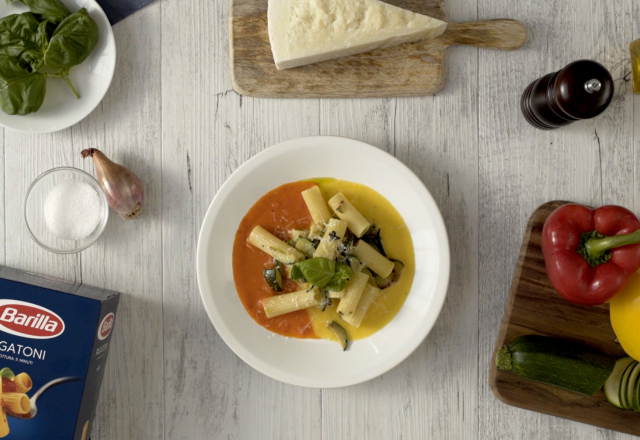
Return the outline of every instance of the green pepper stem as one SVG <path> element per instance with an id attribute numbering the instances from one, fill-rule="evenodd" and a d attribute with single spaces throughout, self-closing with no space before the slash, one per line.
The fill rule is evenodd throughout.
<path id="1" fill-rule="evenodd" d="M 589 238 L 584 244 L 586 252 L 591 258 L 598 258 L 603 255 L 607 251 L 616 248 L 632 244 L 640 243 L 640 230 L 637 230 L 632 233 L 624 235 L 610 236 L 602 238 Z"/>
<path id="2" fill-rule="evenodd" d="M 68 76 L 66 76 L 63 78 L 69 88 L 76 98 L 76 99 L 80 99 L 80 97 L 78 93 L 69 79 Z"/>

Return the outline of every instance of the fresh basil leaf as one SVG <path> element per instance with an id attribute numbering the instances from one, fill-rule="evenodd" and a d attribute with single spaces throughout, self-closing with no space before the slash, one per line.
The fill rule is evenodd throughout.
<path id="1" fill-rule="evenodd" d="M 83 62 L 89 55 L 96 45 L 98 40 L 98 29 L 96 23 L 88 14 L 86 9 L 83 8 L 62 21 L 51 36 L 44 58 L 44 63 L 46 67 L 58 70 L 70 68 Z"/>
<path id="2" fill-rule="evenodd" d="M 305 279 L 312 285 L 321 288 L 327 284 L 335 274 L 335 267 L 336 265 L 334 261 L 326 258 L 318 257 L 299 262 L 294 264 L 300 271 Z"/>
<path id="3" fill-rule="evenodd" d="M 49 28 L 51 24 L 50 22 L 45 20 L 40 22 L 38 28 L 36 36 L 36 41 L 38 45 L 42 50 L 43 54 L 47 47 L 49 43 Z"/>
<path id="4" fill-rule="evenodd" d="M 15 376 L 11 369 L 7 367 L 0 369 L 0 377 L 9 379 L 13 379 Z"/>
<path id="5" fill-rule="evenodd" d="M 32 70 L 36 70 L 42 66 L 42 64 L 47 43 L 46 26 L 39 23 L 31 12 L 11 15 L 0 19 L 0 56 L 4 55 L 16 58 L 23 62 L 31 66 Z"/>
<path id="6" fill-rule="evenodd" d="M 49 22 L 44 21 L 39 24 L 37 34 L 36 32 L 35 39 L 36 43 L 40 49 L 31 49 L 25 52 L 20 56 L 20 60 L 30 65 L 32 71 L 38 71 L 44 67 L 44 54 L 47 47 L 49 38 L 48 35 L 48 28 Z"/>
<path id="7" fill-rule="evenodd" d="M 59 0 L 18 0 L 29 8 L 30 12 L 38 17 L 40 21 L 48 21 L 54 24 L 59 24 L 67 17 L 71 15 L 70 10 Z M 8 5 L 13 0 L 7 0 Z"/>
<path id="8" fill-rule="evenodd" d="M 331 291 L 338 292 L 344 290 L 347 283 L 351 278 L 354 274 L 352 270 L 348 265 L 341 263 L 337 263 L 335 273 L 328 283 L 323 287 L 326 289 Z"/>
<path id="9" fill-rule="evenodd" d="M 301 280 L 305 279 L 299 267 L 295 264 L 291 267 L 290 274 L 290 278 L 295 281 Z"/>
<path id="10" fill-rule="evenodd" d="M 46 92 L 46 75 L 38 72 L 31 72 L 25 67 L 15 58 L 5 56 L 0 58 L 0 108 L 6 113 L 11 115 L 15 114 L 24 115 L 37 111 L 43 103 Z"/>

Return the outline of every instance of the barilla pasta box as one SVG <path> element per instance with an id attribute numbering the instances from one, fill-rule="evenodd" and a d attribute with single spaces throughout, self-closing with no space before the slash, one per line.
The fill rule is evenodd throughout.
<path id="1" fill-rule="evenodd" d="M 1 381 L 0 438 L 11 440 L 89 440 L 92 424 L 111 340 L 119 298 L 117 292 L 67 282 L 0 266 L 0 377 Z"/>

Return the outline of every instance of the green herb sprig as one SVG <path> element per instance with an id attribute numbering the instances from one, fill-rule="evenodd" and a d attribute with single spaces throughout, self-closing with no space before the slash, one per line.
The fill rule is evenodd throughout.
<path id="1" fill-rule="evenodd" d="M 25 115 L 39 110 L 46 94 L 46 81 L 49 77 L 63 79 L 76 98 L 81 98 L 69 79 L 69 70 L 84 61 L 96 46 L 98 41 L 98 27 L 85 8 L 73 13 L 59 0 L 6 0 L 8 4 L 14 1 L 19 1 L 29 7 L 30 12 L 15 14 L 0 19 L 0 108 L 6 113 L 12 115 Z"/>
<path id="2" fill-rule="evenodd" d="M 353 275 L 353 271 L 348 265 L 341 263 L 337 263 L 334 261 L 326 258 L 316 257 L 293 264 L 290 274 L 291 278 L 295 280 L 307 280 L 311 285 L 324 289 L 338 292 L 344 290 L 347 283 Z"/>

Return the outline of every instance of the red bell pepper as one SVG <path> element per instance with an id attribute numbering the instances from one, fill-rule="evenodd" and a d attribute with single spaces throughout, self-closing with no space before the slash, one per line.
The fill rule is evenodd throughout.
<path id="1" fill-rule="evenodd" d="M 605 303 L 618 294 L 623 288 L 629 275 L 640 270 L 640 220 L 630 211 L 620 206 L 605 206 L 595 209 L 575 204 L 567 204 L 556 209 L 547 219 L 543 228 L 541 243 L 548 277 L 555 290 L 564 298 L 573 303 L 584 305 L 596 305 Z"/>

